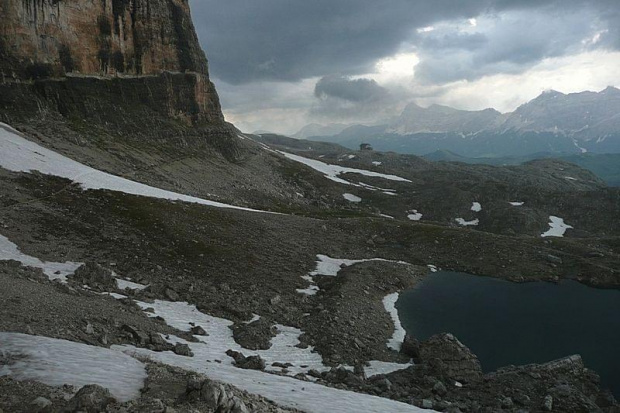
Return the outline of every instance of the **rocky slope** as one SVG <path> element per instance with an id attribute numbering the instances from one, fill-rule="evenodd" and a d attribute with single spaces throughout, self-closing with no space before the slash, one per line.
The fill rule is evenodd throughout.
<path id="1" fill-rule="evenodd" d="M 316 145 L 275 136 L 254 137 L 241 134 L 223 121 L 213 91 L 196 91 L 196 83 L 207 79 L 206 62 L 196 45 L 186 1 L 4 1 L 0 10 L 13 29 L 3 32 L 4 78 L 0 87 L 0 118 L 22 131 L 0 124 L 0 288 L 6 300 L 0 307 L 0 375 L 0 411 L 215 412 L 419 412 L 421 408 L 455 412 L 546 410 L 548 395 L 555 410 L 618 412 L 617 401 L 597 387 L 596 378 L 577 358 L 549 365 L 507 369 L 482 377 L 477 359 L 452 336 L 442 336 L 421 344 L 397 337 L 396 319 L 387 299 L 428 275 L 429 265 L 520 282 L 569 278 L 610 288 L 620 285 L 618 227 L 619 196 L 590 173 L 564 162 L 539 162 L 513 168 L 436 164 L 417 157 L 366 151 L 353 153 L 337 145 Z M 124 65 L 102 66 L 98 49 L 78 48 L 83 29 L 84 45 L 99 46 L 102 38 L 123 57 Z M 551 214 L 562 215 L 574 228 L 563 238 L 543 239 Z M 32 62 L 9 45 L 18 40 L 37 58 Z M 80 68 L 67 73 L 64 43 Z M 479 221 L 475 231 L 456 220 Z M 40 72 L 27 69 L 34 63 L 48 69 Z"/>

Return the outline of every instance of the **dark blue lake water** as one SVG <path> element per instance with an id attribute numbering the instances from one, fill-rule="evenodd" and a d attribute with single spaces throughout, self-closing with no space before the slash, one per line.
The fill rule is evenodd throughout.
<path id="1" fill-rule="evenodd" d="M 588 367 L 596 371 L 602 378 L 603 386 L 611 389 L 616 397 L 620 397 L 620 291 L 595 289 L 573 281 L 564 281 L 559 284 L 541 282 L 518 284 L 496 279 L 449 272 L 439 272 L 428 277 L 413 289 L 402 293 L 396 305 L 403 326 L 408 333 L 421 340 L 442 332 L 453 333 L 479 357 L 484 371 L 493 371 L 502 366 L 541 363 L 579 353 Z"/>

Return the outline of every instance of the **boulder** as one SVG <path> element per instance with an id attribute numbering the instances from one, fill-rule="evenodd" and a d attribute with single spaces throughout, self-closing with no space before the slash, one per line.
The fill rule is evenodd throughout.
<path id="1" fill-rule="evenodd" d="M 277 329 L 272 322 L 263 317 L 251 323 L 245 324 L 246 323 L 236 324 L 233 327 L 233 336 L 236 342 L 243 347 L 250 350 L 268 350 L 272 346 L 271 341 L 277 334 Z"/>
<path id="2" fill-rule="evenodd" d="M 210 411 L 222 413 L 250 413 L 249 407 L 235 395 L 233 390 L 226 386 L 208 379 L 201 380 L 197 379 L 193 379 L 188 382 L 186 393 L 186 398 L 191 401 L 200 401 L 206 404 Z"/>
<path id="3" fill-rule="evenodd" d="M 37 397 L 37 398 L 33 400 L 30 404 L 30 411 L 34 413 L 45 413 L 52 412 L 53 410 L 52 402 L 48 399 L 43 397 Z"/>
<path id="4" fill-rule="evenodd" d="M 188 345 L 186 344 L 177 343 L 173 348 L 173 352 L 178 355 L 189 357 L 193 357 L 193 353 Z"/>
<path id="5" fill-rule="evenodd" d="M 400 352 L 406 355 L 411 358 L 415 361 L 419 360 L 420 356 L 420 342 L 408 334 L 407 333 L 401 347 Z"/>
<path id="6" fill-rule="evenodd" d="M 225 353 L 234 359 L 235 366 L 244 369 L 257 370 L 264 371 L 266 366 L 265 361 L 259 356 L 252 356 L 246 357 L 241 353 L 230 349 Z"/>
<path id="7" fill-rule="evenodd" d="M 190 331 L 194 335 L 202 336 L 206 336 L 208 335 L 206 331 L 200 326 L 193 326 Z"/>
<path id="8" fill-rule="evenodd" d="M 453 380 L 465 383 L 475 382 L 481 379 L 482 375 L 481 365 L 477 357 L 464 345 L 455 337 L 451 334 L 440 334 L 432 337 L 428 340 L 420 344 L 419 350 L 420 358 L 422 362 L 431 364 L 442 375 Z"/>
<path id="9" fill-rule="evenodd" d="M 70 282 L 80 285 L 88 285 L 92 290 L 109 292 L 115 290 L 117 286 L 116 280 L 114 274 L 111 270 L 93 262 L 87 262 L 78 268 L 69 278 Z"/>
<path id="10" fill-rule="evenodd" d="M 107 406 L 117 401 L 110 394 L 109 390 L 97 385 L 88 385 L 81 388 L 74 397 L 70 399 L 65 409 L 66 412 L 74 412 L 97 413 L 105 410 Z"/>

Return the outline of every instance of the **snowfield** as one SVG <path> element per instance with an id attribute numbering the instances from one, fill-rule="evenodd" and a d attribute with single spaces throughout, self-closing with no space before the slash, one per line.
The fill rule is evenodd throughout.
<path id="1" fill-rule="evenodd" d="M 144 365 L 136 359 L 120 352 L 99 347 L 62 340 L 22 334 L 0 332 L 0 354 L 9 357 L 14 358 L 14 362 L 0 366 L 0 376 L 9 376 L 18 381 L 34 380 L 50 386 L 61 386 L 65 384 L 76 386 L 76 391 L 85 385 L 94 384 L 107 388 L 116 399 L 123 402 L 138 398 L 147 375 Z"/>
<path id="2" fill-rule="evenodd" d="M 573 229 L 573 227 L 565 223 L 564 219 L 554 216 L 549 216 L 550 221 L 549 225 L 550 229 L 546 232 L 541 235 L 543 237 L 563 237 L 568 229 Z"/>
<path id="3" fill-rule="evenodd" d="M 93 189 L 102 189 L 121 192 L 134 195 L 200 204 L 214 207 L 256 212 L 266 212 L 203 199 L 153 187 L 94 169 L 41 146 L 22 137 L 18 132 L 7 125 L 0 123 L 0 167 L 15 172 L 27 172 L 38 171 L 42 173 L 68 179 L 79 184 L 84 190 Z"/>
<path id="4" fill-rule="evenodd" d="M 472 204 L 471 211 L 476 212 L 481 212 L 482 210 L 482 205 L 478 202 L 473 202 Z"/>
<path id="5" fill-rule="evenodd" d="M 338 183 L 357 186 L 357 185 L 339 177 L 340 174 L 353 173 L 371 177 L 375 177 L 393 181 L 406 182 L 412 182 L 409 180 L 398 176 L 385 174 L 359 169 L 345 167 L 337 165 L 328 164 L 317 160 L 305 158 L 300 156 L 281 151 L 277 151 L 288 159 L 304 164 L 323 174 L 326 178 Z"/>
<path id="6" fill-rule="evenodd" d="M 44 273 L 51 281 L 58 280 L 64 283 L 67 281 L 67 276 L 72 275 L 84 263 L 68 262 L 63 263 L 57 262 L 44 262 L 37 258 L 25 254 L 20 251 L 16 244 L 12 243 L 9 239 L 1 235 L 0 236 L 0 261 L 5 261 L 12 260 L 20 262 L 23 266 L 42 269 Z"/>

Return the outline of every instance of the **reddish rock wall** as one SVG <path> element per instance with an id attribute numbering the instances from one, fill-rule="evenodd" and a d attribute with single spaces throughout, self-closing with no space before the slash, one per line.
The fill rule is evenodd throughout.
<path id="1" fill-rule="evenodd" d="M 191 114 L 196 120 L 223 121 L 217 93 L 209 79 L 207 60 L 199 44 L 192 22 L 187 0 L 0 0 L 0 82 L 24 81 L 80 75 L 114 77 L 159 75 L 163 72 L 185 73 L 184 78 L 194 77 L 190 84 L 194 91 L 187 96 L 199 109 L 198 116 Z M 174 116 L 187 114 L 169 113 Z"/>

